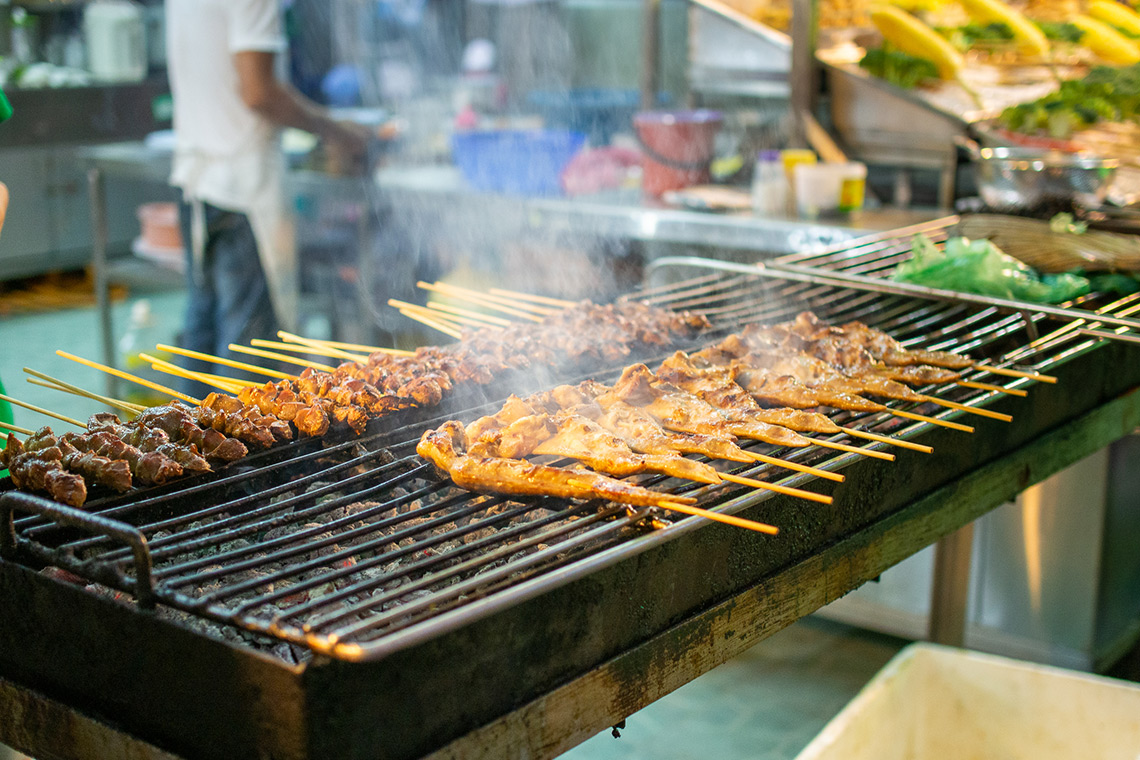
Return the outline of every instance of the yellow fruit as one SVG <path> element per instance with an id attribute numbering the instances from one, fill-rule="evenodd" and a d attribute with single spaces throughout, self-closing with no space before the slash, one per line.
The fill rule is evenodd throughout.
<path id="1" fill-rule="evenodd" d="M 1088 6 L 1088 15 L 1105 23 L 1136 35 L 1140 35 L 1140 14 L 1128 7 L 1112 0 L 1092 0 Z"/>
<path id="2" fill-rule="evenodd" d="M 1106 62 L 1118 65 L 1130 65 L 1140 62 L 1140 46 L 1100 20 L 1084 15 L 1078 15 L 1070 21 L 1084 32 L 1080 43 Z"/>
<path id="3" fill-rule="evenodd" d="M 998 22 L 1006 24 L 1013 33 L 1019 50 L 1027 55 L 1042 57 L 1048 54 L 1050 45 L 1042 30 L 1017 10 L 998 0 L 959 0 L 973 21 L 984 24 Z"/>
<path id="4" fill-rule="evenodd" d="M 963 59 L 960 53 L 951 46 L 949 42 L 920 20 L 896 6 L 886 5 L 873 5 L 870 10 L 871 21 L 886 40 L 900 50 L 911 55 L 929 60 L 935 64 L 942 79 L 951 80 L 956 79 L 963 65 Z"/>

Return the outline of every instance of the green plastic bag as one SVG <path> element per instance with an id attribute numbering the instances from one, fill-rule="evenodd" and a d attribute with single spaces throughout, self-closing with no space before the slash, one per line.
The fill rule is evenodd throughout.
<path id="1" fill-rule="evenodd" d="M 1004 253 L 990 241 L 958 237 L 947 240 L 944 250 L 940 250 L 923 234 L 915 237 L 912 247 L 912 258 L 896 266 L 892 279 L 931 287 L 968 292 L 1002 298 L 1042 303 L 1060 303 L 1088 293 L 1091 286 L 1086 278 L 1067 273 L 1043 275 L 1025 264 Z"/>

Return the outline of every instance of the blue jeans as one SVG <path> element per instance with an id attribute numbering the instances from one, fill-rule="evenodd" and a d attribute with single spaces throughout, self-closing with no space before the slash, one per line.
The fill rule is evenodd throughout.
<path id="1" fill-rule="evenodd" d="M 254 338 L 275 339 L 278 328 L 252 227 L 244 214 L 224 210 L 205 204 L 206 228 L 204 254 L 201 271 L 196 271 L 191 248 L 191 209 L 187 204 L 182 207 L 181 224 L 187 251 L 187 276 L 188 300 L 181 345 L 185 348 L 218 356 L 241 360 L 250 358 L 229 351 L 228 344 L 247 343 Z M 207 362 L 185 359 L 177 363 L 196 371 L 261 380 L 267 379 Z M 194 381 L 184 380 L 180 390 L 200 399 L 215 389 Z"/>

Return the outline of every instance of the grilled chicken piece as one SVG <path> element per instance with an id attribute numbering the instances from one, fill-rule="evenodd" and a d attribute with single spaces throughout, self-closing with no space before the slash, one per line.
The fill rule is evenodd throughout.
<path id="1" fill-rule="evenodd" d="M 571 470 L 532 463 L 525 460 L 471 455 L 466 454 L 466 437 L 462 423 L 451 420 L 437 429 L 426 431 L 417 447 L 417 453 L 448 473 L 456 485 L 473 491 L 515 495 L 543 495 L 582 500 L 599 498 L 634 506 L 654 506 L 665 500 L 685 504 L 694 503 L 694 499 L 663 494 L 586 470 Z"/>
<path id="2" fill-rule="evenodd" d="M 668 383 L 659 381 L 644 364 L 635 364 L 627 368 L 611 390 L 598 399 L 605 407 L 609 399 L 620 400 L 643 409 L 659 420 L 664 427 L 672 430 L 713 435 L 727 433 L 741 437 L 754 439 L 777 445 L 800 447 L 810 445 L 811 441 L 789 430 L 718 409 L 693 395 Z"/>
<path id="3" fill-rule="evenodd" d="M 201 407 L 239 416 L 254 425 L 268 430 L 275 441 L 280 442 L 292 440 L 293 436 L 292 430 L 286 421 L 280 419 L 273 415 L 263 413 L 259 408 L 254 405 L 242 402 L 239 398 L 225 394 L 211 393 L 202 402 Z"/>
<path id="4" fill-rule="evenodd" d="M 972 359 L 955 353 L 942 351 L 929 351 L 908 349 L 888 334 L 857 321 L 849 322 L 839 327 L 829 325 L 821 321 L 812 312 L 802 312 L 790 325 L 790 329 L 814 341 L 824 335 L 840 337 L 860 346 L 878 361 L 886 365 L 893 366 L 928 365 L 950 369 L 966 369 L 975 363 Z"/>
<path id="5" fill-rule="evenodd" d="M 6 449 L 0 450 L 0 467 L 7 468 L 13 484 L 21 490 L 45 493 L 55 501 L 74 507 L 82 506 L 86 500 L 87 494 L 86 483 L 80 475 L 66 470 L 62 462 L 63 454 L 58 447 L 28 452 L 13 433 L 8 433 Z"/>
<path id="6" fill-rule="evenodd" d="M 747 413 L 750 418 L 799 432 L 838 433 L 842 430 L 825 415 L 790 408 L 764 409 L 748 392 L 735 381 L 733 368 L 727 367 L 701 369 L 697 367 L 684 352 L 679 351 L 663 362 L 657 373 L 658 377 L 696 395 L 718 409 Z"/>

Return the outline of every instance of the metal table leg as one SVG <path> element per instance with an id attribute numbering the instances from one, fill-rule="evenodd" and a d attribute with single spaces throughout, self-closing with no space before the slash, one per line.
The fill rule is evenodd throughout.
<path id="1" fill-rule="evenodd" d="M 928 636 L 931 641 L 952 646 L 962 646 L 964 642 L 974 528 L 974 523 L 970 523 L 937 541 L 935 551 L 931 612 Z"/>
<path id="2" fill-rule="evenodd" d="M 101 170 L 94 167 L 88 170 L 88 184 L 93 237 L 92 258 L 92 266 L 97 310 L 99 314 L 101 357 L 102 362 L 109 366 L 115 366 L 113 333 L 108 274 L 107 253 L 109 236 L 106 209 L 105 179 Z M 118 379 L 110 374 L 105 374 L 105 391 L 108 396 L 117 399 L 119 386 Z"/>

